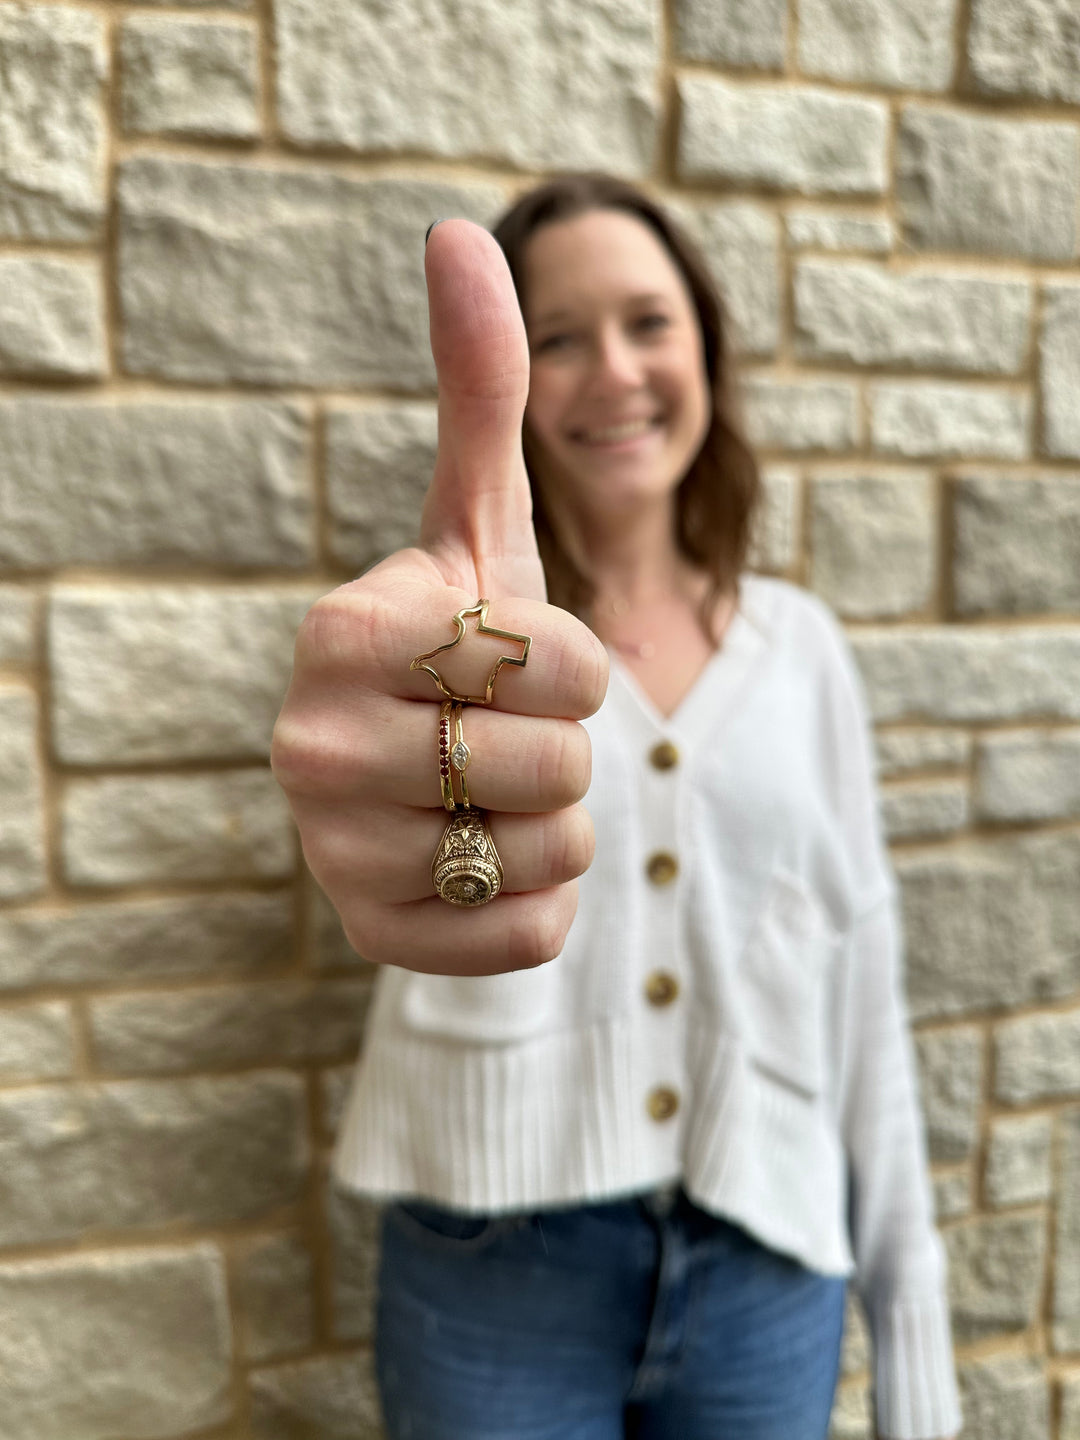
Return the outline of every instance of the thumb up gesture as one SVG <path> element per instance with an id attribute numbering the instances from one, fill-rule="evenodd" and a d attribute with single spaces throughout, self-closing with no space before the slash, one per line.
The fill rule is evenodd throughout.
<path id="1" fill-rule="evenodd" d="M 514 287 L 500 247 L 485 230 L 464 220 L 449 220 L 432 230 L 425 257 L 432 347 L 438 378 L 438 455 L 421 518 L 420 544 L 395 553 L 361 577 L 324 596 L 311 608 L 298 633 L 292 680 L 274 731 L 270 763 L 291 804 L 308 866 L 340 914 L 349 942 L 367 959 L 434 974 L 481 975 L 534 967 L 559 955 L 576 909 L 576 879 L 592 862 L 592 823 L 582 803 L 592 773 L 589 738 L 579 721 L 600 707 L 607 685 L 607 652 L 588 628 L 564 610 L 549 606 L 532 522 L 529 485 L 521 447 L 521 426 L 529 385 L 528 344 Z M 449 905 L 436 891 L 431 868 L 450 820 L 440 768 L 441 689 L 434 677 L 410 661 L 456 639 L 455 614 L 488 599 L 487 627 L 531 637 L 524 663 L 499 667 L 488 704 L 467 704 L 458 716 L 471 756 L 467 768 L 468 802 L 482 810 L 502 867 L 502 887 L 488 904 Z M 476 620 L 466 616 L 461 643 L 427 660 L 452 694 L 484 698 L 488 678 L 502 654 L 519 660 L 522 644 L 476 632 Z"/>

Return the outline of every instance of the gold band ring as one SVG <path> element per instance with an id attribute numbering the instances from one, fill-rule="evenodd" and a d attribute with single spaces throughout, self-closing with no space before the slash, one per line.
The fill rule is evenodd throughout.
<path id="1" fill-rule="evenodd" d="M 470 803 L 466 773 L 471 757 L 471 751 L 464 739 L 462 724 L 462 705 L 446 699 L 440 706 L 439 731 L 439 764 L 441 789 L 444 808 L 451 812 L 470 807 Z M 453 777 L 457 774 L 461 793 L 460 801 L 454 796 Z"/>
<path id="2" fill-rule="evenodd" d="M 462 609 L 452 617 L 458 631 L 455 638 L 415 657 L 410 664 L 411 670 L 423 670 L 432 676 L 442 694 L 451 700 L 461 703 L 490 705 L 495 681 L 503 665 L 510 664 L 521 667 L 526 664 L 533 637 L 495 628 L 486 623 L 490 601 L 482 597 L 473 606 Z M 477 615 L 476 633 L 493 635 L 522 644 L 523 648 L 521 656 L 500 655 L 490 670 L 483 695 L 462 695 L 447 686 L 437 668 L 425 663 L 434 657 L 459 645 L 466 632 L 465 617 Z"/>

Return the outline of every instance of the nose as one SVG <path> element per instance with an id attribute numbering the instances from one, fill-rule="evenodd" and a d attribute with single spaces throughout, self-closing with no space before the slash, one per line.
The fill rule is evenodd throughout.
<path id="1" fill-rule="evenodd" d="M 619 326 L 610 326 L 601 330 L 597 336 L 594 350 L 592 383 L 594 388 L 601 393 L 609 391 L 616 392 L 639 387 L 642 382 L 641 358 L 629 338 Z"/>

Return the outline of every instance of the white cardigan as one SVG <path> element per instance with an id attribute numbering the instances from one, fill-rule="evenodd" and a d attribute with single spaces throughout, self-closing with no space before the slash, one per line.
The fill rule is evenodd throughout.
<path id="1" fill-rule="evenodd" d="M 392 966 L 382 969 L 332 1164 L 343 1186 L 376 1196 L 421 1196 L 464 1209 L 494 1211 L 595 1202 L 680 1179 L 695 1204 L 739 1223 L 769 1245 L 824 1273 L 851 1276 L 866 1308 L 874 1344 L 877 1427 L 898 1440 L 938 1440 L 960 1429 L 942 1246 L 933 1221 L 923 1128 L 901 980 L 902 946 L 897 887 L 881 831 L 870 729 L 860 675 L 838 620 L 818 597 L 789 582 L 746 572 L 724 641 L 672 716 L 664 719 L 614 655 L 605 703 L 584 723 L 594 746 L 592 781 L 586 800 L 596 831 L 595 861 L 580 882 L 579 907 L 561 956 L 537 969 L 489 977 L 428 976 Z"/>

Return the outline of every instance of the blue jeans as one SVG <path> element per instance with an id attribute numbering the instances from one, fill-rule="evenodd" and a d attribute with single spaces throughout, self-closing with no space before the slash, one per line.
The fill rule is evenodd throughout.
<path id="1" fill-rule="evenodd" d="M 388 1205 L 382 1221 L 375 1345 L 376 1372 L 388 1440 L 825 1440 L 840 1361 L 846 1280 L 819 1274 L 769 1249 L 741 1228 L 695 1207 L 679 1186 L 616 1201 L 494 1217 L 461 1214 L 414 1200 Z"/>

